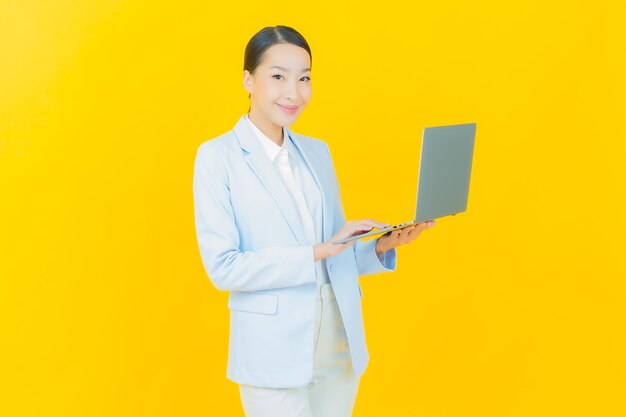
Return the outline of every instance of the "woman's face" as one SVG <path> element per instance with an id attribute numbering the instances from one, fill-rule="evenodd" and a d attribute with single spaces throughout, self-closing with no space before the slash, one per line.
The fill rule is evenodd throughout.
<path id="1" fill-rule="evenodd" d="M 254 113 L 258 118 L 262 118 L 265 123 L 271 123 L 278 126 L 288 126 L 294 123 L 311 98 L 312 90 L 310 79 L 310 56 L 306 50 L 293 44 L 275 44 L 266 50 L 253 75 L 248 71 L 244 70 L 244 86 L 251 95 L 251 108 L 250 113 Z"/>

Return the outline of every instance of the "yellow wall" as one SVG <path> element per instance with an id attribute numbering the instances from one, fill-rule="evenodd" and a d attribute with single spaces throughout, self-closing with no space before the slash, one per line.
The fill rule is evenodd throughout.
<path id="1" fill-rule="evenodd" d="M 213 288 L 202 267 L 195 238 L 191 184 L 195 151 L 201 142 L 230 130 L 249 105 L 241 81 L 243 53 L 248 38 L 265 25 L 286 24 L 301 30 L 313 48 L 313 99 L 293 130 L 328 141 L 333 153 L 348 219 L 369 217 L 396 223 L 412 217 L 418 142 L 423 126 L 476 121 L 478 125 L 469 207 L 463 215 L 442 219 L 412 245 L 400 248 L 397 273 L 362 278 L 365 320 L 371 360 L 361 385 L 354 416 L 626 416 L 625 259 L 626 11 L 617 1 L 450 1 L 365 3 L 360 1 L 264 2 L 53 0 L 0 0 L 0 416 L 242 416 L 237 387 L 225 378 L 228 330 L 227 294 Z"/>

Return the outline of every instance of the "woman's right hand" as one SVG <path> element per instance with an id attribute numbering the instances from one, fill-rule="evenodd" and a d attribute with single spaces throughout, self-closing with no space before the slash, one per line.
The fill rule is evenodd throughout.
<path id="1" fill-rule="evenodd" d="M 361 234 L 368 232 L 374 228 L 383 228 L 391 225 L 371 219 L 363 219 L 365 220 L 350 221 L 346 222 L 340 230 L 328 240 L 322 243 L 313 246 L 315 258 L 315 261 L 329 257 L 337 254 L 356 243 L 356 239 L 346 243 L 340 244 L 333 244 L 334 241 Z"/>

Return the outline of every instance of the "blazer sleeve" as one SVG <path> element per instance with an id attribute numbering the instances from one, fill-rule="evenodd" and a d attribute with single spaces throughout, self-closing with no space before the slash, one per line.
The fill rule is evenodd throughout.
<path id="1" fill-rule="evenodd" d="M 393 272 L 396 268 L 397 256 L 395 247 L 378 256 L 375 251 L 375 246 L 378 238 L 365 241 L 359 240 L 351 247 L 355 254 L 358 268 L 358 272 L 360 276 L 384 272 Z M 337 196 L 341 219 L 345 222 L 345 215 L 340 197 L 339 184 L 336 175 L 332 158 L 329 147 L 325 144 L 329 160 L 332 167 L 332 172 L 335 178 Z"/>
<path id="2" fill-rule="evenodd" d="M 316 282 L 313 246 L 298 246 L 270 247 L 257 250 L 241 251 L 239 235 L 229 197 L 229 180 L 226 166 L 217 146 L 208 146 L 210 142 L 200 146 L 195 159 L 193 181 L 194 210 L 196 231 L 202 261 L 210 280 L 217 289 L 225 291 L 251 291 L 294 286 Z"/>
<path id="3" fill-rule="evenodd" d="M 396 268 L 396 249 L 393 248 L 383 253 L 381 257 L 378 256 L 375 251 L 375 246 L 378 238 L 365 241 L 358 240 L 354 247 L 358 267 L 359 275 L 368 275 L 383 272 L 393 272 Z"/>

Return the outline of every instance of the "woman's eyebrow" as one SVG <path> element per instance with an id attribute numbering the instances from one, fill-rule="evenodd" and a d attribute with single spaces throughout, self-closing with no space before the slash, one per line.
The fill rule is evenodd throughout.
<path id="1" fill-rule="evenodd" d="M 286 72 L 290 72 L 289 70 L 285 68 L 280 66 L 275 65 L 269 68 L 271 69 L 275 68 Z M 304 68 L 302 71 L 302 73 L 306 72 L 311 70 L 310 66 L 309 68 Z"/>

